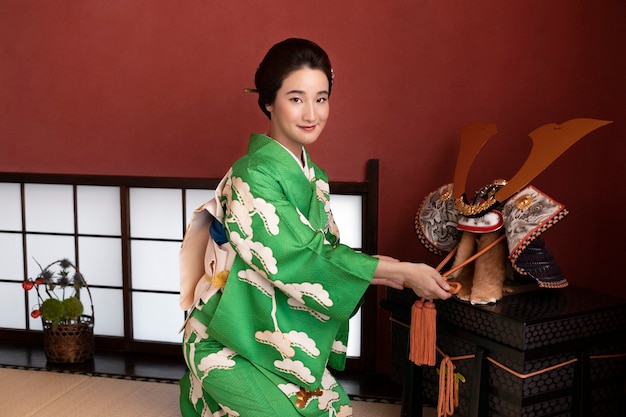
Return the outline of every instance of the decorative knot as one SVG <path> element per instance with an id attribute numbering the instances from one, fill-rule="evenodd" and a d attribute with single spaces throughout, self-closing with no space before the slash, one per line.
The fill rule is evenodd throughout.
<path id="1" fill-rule="evenodd" d="M 308 402 L 311 396 L 321 396 L 323 391 L 319 388 L 314 391 L 309 391 L 302 387 L 299 388 L 301 389 L 297 392 L 297 396 L 296 405 L 299 408 L 304 408 Z"/>
<path id="2" fill-rule="evenodd" d="M 211 284 L 217 288 L 223 288 L 226 284 L 230 270 L 222 270 L 214 275 L 211 279 Z"/>

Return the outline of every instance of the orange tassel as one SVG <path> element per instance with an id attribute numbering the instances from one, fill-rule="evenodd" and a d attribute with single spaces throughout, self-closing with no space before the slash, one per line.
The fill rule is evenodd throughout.
<path id="1" fill-rule="evenodd" d="M 409 348 L 409 359 L 417 365 L 422 365 L 422 355 L 424 338 L 422 336 L 422 320 L 424 299 L 419 299 L 414 302 L 411 311 L 411 319 Z"/>
<path id="2" fill-rule="evenodd" d="M 428 366 L 434 366 L 436 362 L 436 307 L 433 301 L 426 301 L 423 306 L 422 321 L 423 354 L 423 363 Z"/>
<path id="3" fill-rule="evenodd" d="M 414 302 L 412 308 L 410 334 L 410 344 L 409 359 L 418 366 L 426 365 L 430 366 L 434 366 L 436 361 L 436 311 L 435 304 L 431 301 L 419 299 Z"/>
<path id="4" fill-rule="evenodd" d="M 453 416 L 455 407 L 458 406 L 458 381 L 455 375 L 455 366 L 450 357 L 446 356 L 441 361 L 439 376 L 439 391 L 437 411 L 439 417 Z"/>
<path id="5" fill-rule="evenodd" d="M 412 307 L 411 314 L 410 339 L 409 360 L 419 366 L 425 365 L 434 366 L 436 361 L 436 313 L 435 304 L 422 298 L 415 301 Z M 458 250 L 458 244 L 435 269 L 439 271 L 449 262 Z M 457 285 L 452 285 L 451 293 L 456 293 L 460 288 L 460 284 L 456 283 L 450 283 Z M 447 279 L 449 272 L 442 276 Z"/>

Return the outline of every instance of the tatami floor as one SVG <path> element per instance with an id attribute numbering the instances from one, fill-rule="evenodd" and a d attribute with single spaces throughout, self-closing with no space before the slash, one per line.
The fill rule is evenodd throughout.
<path id="1" fill-rule="evenodd" d="M 161 355 L 135 354 L 116 352 L 96 351 L 93 360 L 79 364 L 56 364 L 47 362 L 42 347 L 22 344 L 0 343 L 0 364 L 6 365 L 88 372 L 130 376 L 140 378 L 169 379 L 179 379 L 186 372 L 186 367 L 182 359 L 176 357 Z M 402 387 L 393 381 L 386 375 L 367 375 L 343 372 L 334 374 L 340 381 L 349 395 L 400 401 L 402 394 Z"/>

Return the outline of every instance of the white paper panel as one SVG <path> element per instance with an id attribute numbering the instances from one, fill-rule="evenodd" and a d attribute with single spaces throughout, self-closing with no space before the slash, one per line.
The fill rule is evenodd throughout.
<path id="1" fill-rule="evenodd" d="M 78 233 L 83 234 L 110 235 L 118 236 L 121 234 L 120 223 L 120 187 L 92 186 L 78 186 L 77 191 Z"/>
<path id="2" fill-rule="evenodd" d="M 179 258 L 180 242 L 173 242 L 131 241 L 131 261 L 132 283 L 133 289 L 171 291 L 179 291 L 180 285 L 180 277 Z"/>
<path id="3" fill-rule="evenodd" d="M 0 279 L 22 281 L 25 279 L 24 275 L 23 260 L 22 235 L 18 234 L 4 233 L 0 233 L 0 265 L 2 265 L 0 269 Z"/>
<path id="4" fill-rule="evenodd" d="M 133 326 L 134 338 L 139 340 L 168 342 L 179 343 L 182 341 L 182 335 L 178 332 L 184 321 L 184 313 L 179 307 L 179 296 L 168 294 L 156 294 L 133 292 Z"/>
<path id="5" fill-rule="evenodd" d="M 0 183 L 0 230 L 17 231 L 22 231 L 21 202 L 20 188 L 19 184 Z"/>
<path id="6" fill-rule="evenodd" d="M 71 185 L 29 184 L 25 184 L 25 222 L 27 231 L 62 233 L 74 233 L 74 220 L 73 191 Z"/>
<path id="7" fill-rule="evenodd" d="M 93 299 L 94 309 L 94 334 L 98 335 L 113 336 L 123 336 L 124 332 L 123 315 L 124 310 L 123 305 L 123 297 L 122 290 L 95 288 L 90 288 Z M 89 313 L 90 309 L 88 302 L 84 302 L 85 311 Z M 86 298 L 86 292 L 80 296 Z"/>
<path id="8" fill-rule="evenodd" d="M 164 189 L 130 188 L 130 223 L 131 237 L 138 238 L 147 238 L 182 239 L 183 228 L 182 217 L 182 190 L 174 189 Z"/>
<path id="9" fill-rule="evenodd" d="M 122 286 L 122 259 L 121 238 L 105 238 L 79 237 L 79 260 L 80 270 L 89 285 Z"/>
<path id="10" fill-rule="evenodd" d="M 359 309 L 357 313 L 350 319 L 349 326 L 349 336 L 347 348 L 347 356 L 355 358 L 356 357 L 360 357 L 361 353 L 361 322 L 362 318 L 361 313 L 361 309 Z"/>
<path id="11" fill-rule="evenodd" d="M 26 309 L 24 302 L 24 291 L 21 285 L 21 282 L 15 283 L 4 283 L 0 282 L 0 304 L 2 307 L 0 317 L 0 327 L 18 329 L 25 329 L 25 313 L 31 311 Z"/>
<path id="12" fill-rule="evenodd" d="M 336 223 L 340 232 L 341 243 L 354 248 L 362 248 L 362 197 L 357 195 L 337 195 L 333 194 L 330 198 L 331 204 L 331 209 Z"/>
<path id="13" fill-rule="evenodd" d="M 70 236 L 34 235 L 27 235 L 27 246 L 28 254 L 27 263 L 28 267 L 27 269 L 29 278 L 35 278 L 41 271 L 40 267 L 36 264 L 39 263 L 43 269 L 51 263 L 61 259 L 68 259 L 70 262 L 75 263 L 74 255 L 75 251 L 74 242 L 74 238 Z"/>

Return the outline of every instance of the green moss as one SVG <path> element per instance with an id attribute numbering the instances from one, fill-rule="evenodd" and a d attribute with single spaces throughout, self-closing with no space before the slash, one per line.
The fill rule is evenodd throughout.
<path id="1" fill-rule="evenodd" d="M 53 298 L 49 298 L 44 301 L 41 305 L 40 309 L 42 318 L 46 320 L 50 321 L 54 323 L 58 322 L 64 317 L 65 313 L 65 308 L 63 302 Z"/>
<path id="2" fill-rule="evenodd" d="M 74 297 L 70 297 L 64 300 L 63 299 L 63 303 L 65 314 L 65 320 L 72 320 L 76 321 L 80 316 L 83 312 L 84 309 L 82 303 L 78 298 Z"/>

